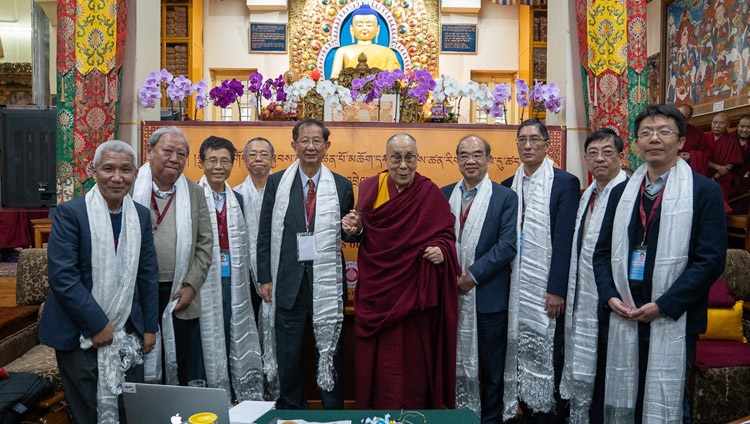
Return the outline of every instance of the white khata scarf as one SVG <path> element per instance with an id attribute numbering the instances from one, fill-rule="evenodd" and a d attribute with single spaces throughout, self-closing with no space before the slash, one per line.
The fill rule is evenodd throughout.
<path id="1" fill-rule="evenodd" d="M 686 315 L 684 312 L 677 321 L 670 318 L 659 317 L 650 323 L 649 352 L 643 410 L 643 423 L 682 423 L 682 415 L 686 359 L 685 344 Z M 671 170 L 661 203 L 660 223 L 653 275 L 653 291 L 651 299 L 655 300 L 665 293 L 684 270 L 687 265 L 691 232 L 693 212 L 693 177 L 691 168 L 680 158 Z M 607 356 L 605 402 L 605 422 L 618 423 L 631 423 L 635 421 L 634 413 L 638 386 L 638 323 L 626 320 L 611 312 Z M 612 239 L 612 271 L 615 285 L 625 304 L 635 306 L 629 287 L 628 270 L 630 255 L 630 245 L 628 227 L 647 172 L 645 163 L 635 172 L 625 188 L 615 215 Z"/>
<path id="2" fill-rule="evenodd" d="M 176 226 L 176 245 L 174 279 L 172 286 L 172 293 L 176 292 L 181 288 L 183 280 L 187 273 L 190 260 L 189 256 L 192 248 L 192 223 L 189 191 L 185 176 L 181 175 L 176 182 L 176 190 L 172 196 L 176 196 L 174 203 Z M 176 352 L 174 330 L 172 314 L 172 309 L 168 305 L 162 316 L 161 336 L 164 348 L 165 368 L 165 382 L 169 385 L 178 385 Z M 153 182 L 150 164 L 146 163 L 140 169 L 134 185 L 134 200 L 150 209 Z M 162 355 L 155 348 L 149 355 Z M 206 363 L 207 368 L 214 366 Z"/>
<path id="3" fill-rule="evenodd" d="M 109 207 L 99 191 L 97 184 L 85 196 L 86 207 L 91 239 L 92 295 L 109 319 L 114 332 L 114 339 L 111 345 L 99 347 L 97 351 L 98 369 L 97 408 L 98 422 L 119 423 L 118 402 L 118 395 L 122 393 L 122 384 L 125 380 L 125 372 L 133 366 L 143 363 L 141 343 L 138 338 L 125 332 L 125 325 L 130 315 L 138 270 L 141 244 L 141 225 L 132 199 L 128 194 L 123 198 L 121 207 L 122 219 L 121 228 L 116 251 Z M 93 346 L 91 339 L 80 336 L 80 348 L 86 350 Z"/>
<path id="4" fill-rule="evenodd" d="M 245 219 L 247 227 L 247 234 L 249 242 L 249 258 L 250 270 L 255 287 L 253 288 L 259 293 L 259 282 L 257 279 L 257 236 L 259 228 L 259 218 L 264 192 L 258 192 L 249 174 L 243 183 L 237 186 L 236 189 L 243 197 L 245 210 Z M 262 351 L 265 352 L 266 347 L 266 338 L 270 344 L 276 336 L 267 332 L 265 328 L 273 328 L 274 324 L 267 323 L 269 318 L 272 315 L 270 310 L 272 303 L 260 302 L 261 311 L 258 315 L 258 332 L 262 335 L 260 338 Z M 279 386 L 278 375 L 271 374 L 275 380 L 268 380 L 268 374 L 264 373 L 266 376 L 265 389 L 267 393 L 265 399 L 274 400 L 279 397 Z"/>
<path id="5" fill-rule="evenodd" d="M 458 331 L 457 344 L 456 408 L 469 408 L 479 417 L 480 409 L 478 366 L 478 346 L 476 304 L 476 288 L 468 293 L 459 297 Z M 476 247 L 480 237 L 492 193 L 492 184 L 487 174 L 477 187 L 477 192 L 473 200 L 461 234 L 461 241 L 458 256 L 462 271 L 468 273 L 469 266 L 473 264 L 475 260 Z M 452 213 L 456 216 L 455 228 L 456 234 L 460 234 L 460 221 L 462 202 L 462 194 L 460 188 L 464 180 L 455 185 L 449 201 Z"/>
<path id="6" fill-rule="evenodd" d="M 338 376 L 334 375 L 333 359 L 342 327 L 343 315 L 340 216 L 340 208 L 333 174 L 326 166 L 322 165 L 316 196 L 315 221 L 314 233 L 316 242 L 317 259 L 313 261 L 313 329 L 319 354 L 317 384 L 321 390 L 331 391 Z M 270 382 L 276 379 L 278 368 L 275 351 L 275 317 L 277 276 L 279 268 L 281 242 L 284 229 L 284 221 L 289 202 L 291 189 L 294 178 L 298 178 L 299 161 L 297 160 L 287 168 L 279 183 L 272 215 L 271 252 L 271 271 L 273 282 L 273 290 L 272 301 L 269 308 L 263 310 L 264 318 L 269 325 L 264 328 L 264 369 Z"/>
<path id="7" fill-rule="evenodd" d="M 579 203 L 573 240 L 565 315 L 565 360 L 560 388 L 561 397 L 571 400 L 571 423 L 589 424 L 589 408 L 593 393 L 596 370 L 598 334 L 598 294 L 593 271 L 593 254 L 599 235 L 603 218 L 612 188 L 626 180 L 626 174 L 621 169 L 617 176 L 611 180 L 597 197 L 594 210 L 588 214 L 588 229 L 582 241 L 580 255 L 578 251 L 578 238 L 584 224 L 584 213 L 589 207 L 591 196 L 597 184 L 595 180 L 585 191 Z"/>
<path id="8" fill-rule="evenodd" d="M 239 401 L 246 400 L 263 400 L 263 379 L 262 364 L 259 340 L 250 297 L 247 236 L 245 229 L 245 224 L 239 202 L 228 184 L 224 183 L 226 218 L 228 229 L 230 261 L 231 297 L 230 352 L 227 356 L 223 317 L 221 264 L 221 249 L 219 243 L 218 223 L 214 205 L 213 192 L 204 175 L 198 184 L 203 187 L 211 218 L 214 240 L 211 265 L 205 282 L 201 289 L 201 337 L 210 344 L 209 350 L 204 350 L 204 357 L 215 354 L 213 370 L 206 367 L 206 374 L 209 387 L 225 388 L 227 394 L 231 393 L 227 371 L 227 359 L 228 355 L 232 378 L 231 385 Z"/>
<path id="9" fill-rule="evenodd" d="M 512 265 L 508 315 L 509 319 L 505 375 L 504 420 L 514 417 L 517 412 L 519 399 L 523 401 L 535 412 L 549 412 L 555 407 L 554 386 L 553 345 L 556 319 L 550 319 L 544 309 L 552 251 L 550 227 L 549 203 L 554 176 L 553 161 L 546 157 L 540 167 L 530 178 L 524 217 L 523 210 L 523 187 L 524 167 L 523 163 L 516 171 L 512 187 L 520 199 L 517 217 L 517 232 L 520 236 L 519 251 Z"/>

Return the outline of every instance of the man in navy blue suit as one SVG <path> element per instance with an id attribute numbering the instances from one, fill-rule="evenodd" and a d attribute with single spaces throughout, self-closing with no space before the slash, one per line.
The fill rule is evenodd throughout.
<path id="1" fill-rule="evenodd" d="M 48 245 L 48 282 L 51 289 L 40 321 L 39 336 L 42 343 L 54 348 L 67 399 L 74 419 L 78 423 L 116 422 L 118 413 L 117 395 L 108 387 L 121 385 L 123 380 L 119 367 L 129 364 L 125 377 L 128 381 L 143 382 L 142 354 L 153 350 L 157 328 L 157 291 L 158 273 L 149 210 L 131 200 L 129 193 L 137 174 L 136 155 L 132 148 L 122 141 L 107 141 L 97 148 L 93 162 L 96 184 L 86 196 L 68 201 L 57 208 Z"/>
<path id="2" fill-rule="evenodd" d="M 274 368 L 277 359 L 280 396 L 277 407 L 285 409 L 308 409 L 304 393 L 303 344 L 307 325 L 312 324 L 316 342 L 317 382 L 321 392 L 322 407 L 326 409 L 343 409 L 343 391 L 341 369 L 341 331 L 343 323 L 344 265 L 341 249 L 341 219 L 353 208 L 354 200 L 352 183 L 344 177 L 329 170 L 322 162 L 331 144 L 329 140 L 330 132 L 321 121 L 309 119 L 298 122 L 293 129 L 291 145 L 299 159 L 284 171 L 272 174 L 267 181 L 260 215 L 257 248 L 258 280 L 260 284 L 260 294 L 265 302 L 272 302 L 270 321 L 275 322 L 275 327 L 264 328 L 264 368 Z"/>
<path id="3" fill-rule="evenodd" d="M 594 180 L 584 192 L 579 203 L 572 249 L 567 299 L 568 307 L 565 311 L 565 362 L 561 386 L 561 395 L 570 400 L 571 422 L 580 422 L 590 415 L 590 422 L 595 423 L 603 422 L 601 407 L 603 403 L 603 367 L 606 360 L 606 327 L 609 321 L 607 315 L 603 314 L 599 306 L 592 261 L 604 213 L 612 189 L 627 178 L 622 168 L 624 141 L 610 128 L 604 128 L 593 132 L 584 142 L 584 159 Z"/>
<path id="4" fill-rule="evenodd" d="M 507 312 L 511 270 L 511 264 L 516 255 L 516 230 L 517 196 L 512 190 L 490 180 L 487 171 L 490 159 L 491 147 L 485 139 L 471 135 L 461 140 L 456 148 L 459 170 L 464 178 L 460 181 L 442 188 L 456 218 L 457 252 L 463 273 L 458 277 L 459 299 L 459 324 L 457 362 L 457 407 L 468 407 L 479 413 L 479 384 L 481 381 L 481 423 L 497 423 L 502 409 L 503 387 L 508 316 Z M 482 376 L 478 375 L 477 362 Z"/>
<path id="5" fill-rule="evenodd" d="M 594 255 L 593 263 L 600 304 L 610 318 L 604 401 L 605 420 L 620 417 L 635 423 L 648 420 L 691 423 L 686 380 L 689 374 L 698 336 L 706 330 L 707 301 L 709 288 L 724 270 L 726 257 L 726 220 L 721 189 L 715 182 L 694 172 L 677 154 L 685 142 L 686 122 L 679 110 L 669 105 L 649 106 L 635 118 L 636 138 L 635 147 L 646 163 L 638 169 L 627 183 L 622 183 L 612 190 Z"/>
<path id="6" fill-rule="evenodd" d="M 534 118 L 523 122 L 517 132 L 516 144 L 522 164 L 513 176 L 501 184 L 511 187 L 519 197 L 517 216 L 518 254 L 513 265 L 509 303 L 508 343 L 505 374 L 505 418 L 514 416 L 520 401 L 524 422 L 545 423 L 565 422 L 565 404 L 560 398 L 558 389 L 563 365 L 564 319 L 560 319 L 564 310 L 575 220 L 580 194 L 580 182 L 574 175 L 553 167 L 553 161 L 546 156 L 549 149 L 549 134 L 544 124 Z"/>

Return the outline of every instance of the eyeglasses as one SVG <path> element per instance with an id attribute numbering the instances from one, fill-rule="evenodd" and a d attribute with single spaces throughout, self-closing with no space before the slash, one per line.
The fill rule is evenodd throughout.
<path id="1" fill-rule="evenodd" d="M 315 138 L 311 139 L 301 139 L 296 141 L 297 144 L 301 146 L 306 147 L 310 145 L 311 143 L 315 148 L 322 146 L 325 142 L 326 141 L 321 138 Z"/>
<path id="2" fill-rule="evenodd" d="M 217 166 L 217 164 L 221 164 L 222 167 L 227 167 L 231 165 L 231 160 L 227 158 L 223 158 L 219 159 L 215 157 L 211 157 L 204 160 L 203 163 L 209 165 L 213 167 Z"/>
<path id="3" fill-rule="evenodd" d="M 458 156 L 458 160 L 461 162 L 465 162 L 469 160 L 469 159 L 473 159 L 475 161 L 480 161 L 485 158 L 485 154 L 481 152 L 475 152 L 471 154 L 467 153 L 460 153 Z"/>
<path id="4" fill-rule="evenodd" d="M 250 152 L 245 155 L 246 158 L 253 160 L 257 158 L 259 156 L 263 159 L 267 159 L 271 157 L 270 153 L 266 152 Z"/>
<path id="5" fill-rule="evenodd" d="M 537 147 L 543 143 L 547 141 L 547 140 L 540 137 L 539 137 L 533 136 L 535 137 L 520 137 L 516 138 L 516 142 L 518 146 L 523 146 L 529 143 L 534 147 Z"/>
<path id="6" fill-rule="evenodd" d="M 674 131 L 667 128 L 663 128 L 658 130 L 646 129 L 642 130 L 637 133 L 638 138 L 643 139 L 650 139 L 656 134 L 658 138 L 662 139 L 678 133 Z"/>
<path id="7" fill-rule="evenodd" d="M 403 162 L 405 162 L 410 165 L 416 163 L 417 159 L 417 155 L 409 154 L 405 156 L 396 155 L 392 155 L 388 158 L 389 162 L 393 165 L 399 165 Z"/>
<path id="8" fill-rule="evenodd" d="M 609 149 L 600 151 L 593 150 L 585 152 L 584 156 L 588 159 L 595 159 L 601 154 L 602 157 L 606 158 L 610 158 L 616 155 L 617 152 L 614 150 L 610 150 Z"/>

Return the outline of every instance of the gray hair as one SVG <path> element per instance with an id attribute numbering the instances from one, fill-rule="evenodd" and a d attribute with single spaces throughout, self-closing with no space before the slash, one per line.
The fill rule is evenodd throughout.
<path id="1" fill-rule="evenodd" d="M 109 140 L 99 145 L 95 152 L 93 163 L 94 168 L 98 167 L 102 159 L 102 156 L 106 153 L 126 153 L 132 158 L 133 166 L 137 165 L 136 153 L 130 145 L 120 140 Z"/>
<path id="2" fill-rule="evenodd" d="M 255 137 L 246 142 L 246 143 L 243 149 L 243 154 L 247 154 L 249 147 L 250 144 L 256 141 L 263 141 L 267 143 L 269 147 L 271 156 L 275 156 L 275 151 L 274 147 L 271 142 L 267 139 L 262 137 Z"/>
<path id="3" fill-rule="evenodd" d="M 158 129 L 148 138 L 148 143 L 153 149 L 159 141 L 162 136 L 166 134 L 172 134 L 177 135 L 181 137 L 186 141 L 187 148 L 187 152 L 189 155 L 189 144 L 186 137 L 182 131 L 178 128 L 174 126 L 167 127 L 163 127 Z"/>
<path id="4" fill-rule="evenodd" d="M 418 148 L 417 141 L 413 136 L 407 133 L 397 133 L 390 137 L 386 142 L 386 148 L 398 137 L 405 137 L 410 141 L 414 143 L 416 148 Z"/>

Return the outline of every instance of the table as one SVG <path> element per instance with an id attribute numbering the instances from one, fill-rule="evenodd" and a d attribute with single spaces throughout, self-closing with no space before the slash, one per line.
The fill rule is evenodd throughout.
<path id="1" fill-rule="evenodd" d="M 50 219 L 43 218 L 45 219 L 31 219 L 34 231 L 34 246 L 32 247 L 39 248 L 44 247 L 43 234 L 50 234 L 51 230 L 52 223 Z"/>
<path id="2" fill-rule="evenodd" d="M 272 410 L 257 419 L 257 424 L 275 424 L 277 419 L 303 419 L 309 421 L 322 422 L 340 420 L 351 420 L 353 424 L 359 424 L 362 419 L 375 416 L 382 417 L 386 414 L 390 414 L 392 419 L 397 419 L 402 416 L 402 411 L 364 410 Z M 478 417 L 471 411 L 467 409 L 459 409 L 457 410 L 434 410 L 404 411 L 403 417 L 413 424 L 435 424 L 440 423 L 463 424 L 472 424 L 479 423 Z M 425 418 L 416 413 L 422 414 Z"/>

